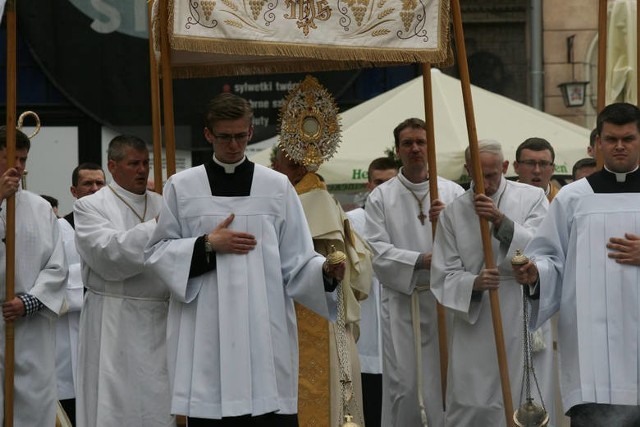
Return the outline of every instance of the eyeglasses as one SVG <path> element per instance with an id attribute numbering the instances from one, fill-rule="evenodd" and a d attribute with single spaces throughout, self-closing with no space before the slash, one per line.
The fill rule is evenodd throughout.
<path id="1" fill-rule="evenodd" d="M 250 133 L 246 132 L 235 134 L 218 134 L 212 133 L 215 138 L 221 142 L 226 144 L 230 143 L 234 140 L 239 143 L 244 143 L 248 141 Z"/>
<path id="2" fill-rule="evenodd" d="M 549 161 L 543 160 L 538 161 L 534 160 L 520 160 L 522 161 L 517 161 L 518 164 L 528 166 L 526 167 L 534 168 L 538 166 L 542 169 L 554 166 L 554 163 Z"/>

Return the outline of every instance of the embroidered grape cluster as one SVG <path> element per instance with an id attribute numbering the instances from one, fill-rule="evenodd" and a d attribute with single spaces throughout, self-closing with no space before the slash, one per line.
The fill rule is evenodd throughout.
<path id="1" fill-rule="evenodd" d="M 414 18 L 414 12 L 412 11 L 402 11 L 401 13 L 400 11 L 400 16 L 404 25 L 405 31 L 409 31 Z"/>
<path id="2" fill-rule="evenodd" d="M 356 5 L 351 8 L 355 19 L 358 26 L 361 26 L 363 20 L 366 13 L 367 7 L 363 5 Z"/>
<path id="3" fill-rule="evenodd" d="M 253 19 L 256 20 L 260 14 L 264 5 L 266 2 L 266 0 L 250 0 L 249 3 L 251 10 Z"/>
<path id="4" fill-rule="evenodd" d="M 213 10 L 215 6 L 215 1 L 207 0 L 205 0 L 201 2 L 202 8 L 203 13 L 206 20 L 209 20 L 212 14 Z"/>

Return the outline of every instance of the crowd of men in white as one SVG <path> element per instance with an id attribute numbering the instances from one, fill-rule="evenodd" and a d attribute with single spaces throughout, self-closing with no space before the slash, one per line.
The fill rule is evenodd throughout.
<path id="1" fill-rule="evenodd" d="M 330 321 L 336 320 L 335 284 L 345 279 L 345 263 L 331 264 L 315 251 L 300 201 L 287 176 L 249 161 L 243 153 L 252 135 L 251 106 L 237 95 L 221 94 L 209 103 L 203 134 L 214 150 L 211 161 L 172 176 L 163 188 L 163 196 L 147 190 L 150 156 L 145 142 L 134 136 L 117 136 L 108 147 L 108 169 L 114 179 L 108 185 L 98 164 L 82 164 L 73 171 L 71 191 L 76 199 L 73 212 L 58 220 L 44 199 L 19 187 L 31 144 L 18 130 L 15 167 L 7 168 L 6 129 L 0 129 L 0 186 L 2 233 L 6 232 L 6 199 L 16 196 L 16 298 L 3 302 L 2 341 L 5 321 L 15 321 L 14 426 L 54 426 L 58 400 L 77 426 L 175 426 L 177 415 L 184 415 L 190 426 L 298 426 L 298 353 L 294 299 Z M 401 169 L 388 159 L 375 159 L 370 166 L 366 206 L 347 213 L 355 229 L 370 246 L 375 276 L 368 299 L 361 302 L 359 350 L 364 401 L 367 427 L 506 426 L 489 296 L 489 291 L 498 290 L 513 405 L 523 403 L 523 292 L 531 314 L 532 361 L 538 384 L 533 394 L 551 416 L 550 427 L 555 425 L 554 395 L 559 377 L 563 409 L 574 426 L 633 426 L 640 422 L 640 198 L 628 193 L 640 193 L 640 109 L 620 102 L 606 107 L 598 116 L 594 139 L 605 163 L 600 171 L 590 161 L 580 161 L 572 183 L 558 189 L 550 181 L 554 171 L 554 150 L 547 140 L 532 137 L 521 144 L 513 164 L 519 183 L 504 178 L 509 163 L 496 140 L 479 141 L 479 163 L 485 191 L 466 190 L 452 181 L 428 175 L 425 123 L 419 119 L 406 119 L 392 132 Z M 449 354 L 445 396 L 441 381 L 436 302 L 444 305 Z M 495 266 L 486 267 L 478 217 L 488 221 Z M 6 245 L 0 243 L 0 275 L 4 294 Z M 516 268 L 510 262 L 517 249 L 531 260 Z M 438 199 L 430 201 L 429 179 L 437 179 Z M 465 166 L 473 177 L 473 163 L 467 150 Z M 557 344 L 559 364 L 552 356 Z"/>

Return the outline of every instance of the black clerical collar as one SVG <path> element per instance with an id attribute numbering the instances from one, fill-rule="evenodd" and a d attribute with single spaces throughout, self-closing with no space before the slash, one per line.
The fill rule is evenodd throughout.
<path id="1" fill-rule="evenodd" d="M 225 163 L 216 158 L 215 153 L 212 157 L 214 163 L 222 168 L 226 172 L 224 173 L 230 174 L 235 173 L 235 169 L 240 165 L 247 160 L 246 156 L 245 156 L 239 161 L 235 163 L 231 164 Z"/>
<path id="2" fill-rule="evenodd" d="M 625 173 L 617 173 L 604 169 L 596 172 L 590 175 L 586 178 L 595 193 L 617 193 L 640 192 L 640 170 L 637 166 L 633 171 Z"/>
<path id="3" fill-rule="evenodd" d="M 604 165 L 604 169 L 608 172 L 614 175 L 615 175 L 617 183 L 618 182 L 625 182 L 627 178 L 628 175 L 633 173 L 637 171 L 638 170 L 638 166 L 631 171 L 627 172 L 615 172 L 610 170 L 605 166 Z"/>
<path id="4" fill-rule="evenodd" d="M 250 193 L 255 165 L 254 163 L 245 158 L 241 163 L 235 166 L 233 173 L 227 173 L 224 167 L 212 159 L 204 165 L 210 185 L 211 192 L 213 196 L 231 197 L 248 196 Z"/>

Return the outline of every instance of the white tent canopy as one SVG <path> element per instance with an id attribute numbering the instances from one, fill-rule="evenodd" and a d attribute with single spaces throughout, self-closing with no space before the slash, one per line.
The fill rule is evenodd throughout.
<path id="1" fill-rule="evenodd" d="M 358 189 L 367 179 L 367 169 L 371 160 L 385 155 L 385 150 L 394 146 L 392 133 L 395 126 L 406 118 L 415 117 L 424 118 L 423 89 L 421 76 L 342 113 L 342 142 L 335 157 L 322 165 L 318 172 L 322 175 L 332 191 L 346 191 Z M 552 145 L 556 153 L 556 174 L 570 174 L 574 163 L 585 156 L 589 140 L 589 130 L 491 92 L 471 86 L 478 139 L 495 139 L 502 143 L 506 159 L 514 160 L 516 147 L 528 137 L 539 137 L 547 139 Z M 458 181 L 464 174 L 464 151 L 468 143 L 460 81 L 433 69 L 432 74 L 432 83 L 438 175 Z M 268 166 L 271 148 L 267 148 L 251 156 L 251 161 Z M 277 137 L 273 137 L 270 142 L 262 142 L 269 147 L 277 143 Z M 514 175 L 511 165 L 508 175 Z"/>

